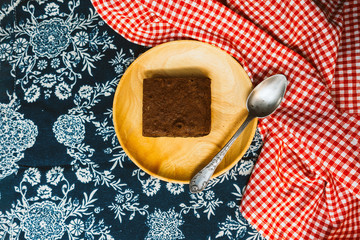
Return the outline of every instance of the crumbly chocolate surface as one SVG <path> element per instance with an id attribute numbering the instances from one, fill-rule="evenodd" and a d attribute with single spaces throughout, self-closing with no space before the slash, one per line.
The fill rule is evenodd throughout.
<path id="1" fill-rule="evenodd" d="M 166 78 L 156 77 L 144 79 L 143 84 L 143 136 L 150 137 L 199 137 L 209 134 L 211 126 L 211 80 L 206 77 L 178 77 Z"/>

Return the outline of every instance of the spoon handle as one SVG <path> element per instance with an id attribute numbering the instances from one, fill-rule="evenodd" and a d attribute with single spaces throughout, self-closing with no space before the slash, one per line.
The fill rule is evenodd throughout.
<path id="1" fill-rule="evenodd" d="M 249 114 L 238 130 L 235 133 L 232 137 L 226 144 L 205 167 L 201 170 L 191 179 L 190 184 L 190 192 L 194 193 L 198 193 L 205 189 L 206 186 L 209 181 L 215 170 L 222 160 L 231 146 L 242 132 L 249 123 L 250 121 L 254 119 L 254 116 L 253 116 Z"/>

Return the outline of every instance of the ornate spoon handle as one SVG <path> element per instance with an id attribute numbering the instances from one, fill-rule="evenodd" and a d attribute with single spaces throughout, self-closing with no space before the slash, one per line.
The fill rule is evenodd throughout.
<path id="1" fill-rule="evenodd" d="M 198 193 L 205 189 L 209 181 L 215 170 L 224 157 L 231 146 L 242 132 L 252 119 L 254 119 L 254 116 L 250 115 L 247 116 L 247 117 L 240 127 L 232 137 L 226 144 L 215 156 L 211 161 L 209 164 L 208 164 L 193 177 L 190 182 L 190 191 L 193 193 Z"/>

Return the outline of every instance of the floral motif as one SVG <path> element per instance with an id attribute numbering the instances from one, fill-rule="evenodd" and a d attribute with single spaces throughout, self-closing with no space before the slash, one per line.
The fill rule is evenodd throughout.
<path id="1" fill-rule="evenodd" d="M 18 54 L 23 52 L 27 49 L 28 45 L 28 41 L 24 38 L 17 38 L 14 43 L 13 46 L 14 52 Z"/>
<path id="2" fill-rule="evenodd" d="M 239 168 L 239 174 L 243 176 L 250 175 L 252 171 L 254 166 L 254 162 L 250 160 L 242 160 L 239 165 L 240 165 Z"/>
<path id="3" fill-rule="evenodd" d="M 53 131 L 58 142 L 64 144 L 65 146 L 72 147 L 82 142 L 85 136 L 85 127 L 81 120 L 81 118 L 77 116 L 73 115 L 69 115 L 65 114 L 66 115 L 61 115 L 54 124 L 53 129 Z"/>
<path id="4" fill-rule="evenodd" d="M 31 120 L 25 119 L 26 120 L 21 120 L 7 121 L 3 123 L 2 127 L 6 132 L 1 135 L 5 135 L 3 139 L 2 140 L 2 144 L 4 144 L 8 143 L 10 145 L 6 146 L 2 146 L 5 148 L 10 149 L 8 148 L 18 149 L 21 151 L 26 149 L 29 145 L 32 146 L 35 140 L 35 136 L 33 135 L 37 135 L 37 133 L 36 128 Z M 30 144 L 28 144 L 27 140 L 30 140 Z"/>
<path id="5" fill-rule="evenodd" d="M 120 204 L 124 202 L 125 200 L 125 198 L 123 194 L 117 194 L 115 197 L 115 202 L 119 203 Z"/>
<path id="6" fill-rule="evenodd" d="M 36 28 L 30 41 L 31 45 L 34 46 L 33 49 L 36 54 L 41 57 L 45 56 L 49 58 L 58 56 L 61 52 L 67 48 L 70 42 L 70 32 L 69 28 L 62 19 L 57 18 L 53 18 L 49 20 L 45 20 L 39 24 Z"/>
<path id="7" fill-rule="evenodd" d="M 24 119 L 23 115 L 15 111 L 18 109 L 15 103 L 12 105 L 0 104 L 0 180 L 16 172 L 18 168 L 16 162 L 22 159 L 24 155 L 23 151 L 33 146 L 36 140 L 38 134 L 38 130 L 34 123 L 30 120 Z"/>
<path id="8" fill-rule="evenodd" d="M 118 182 L 113 180 L 114 176 L 111 171 L 117 166 L 122 168 L 122 164 L 127 158 L 126 154 L 118 143 L 114 128 L 112 124 L 112 111 L 110 110 L 104 114 L 109 116 L 101 123 L 95 120 L 94 115 L 91 108 L 100 102 L 100 97 L 109 97 L 115 91 L 119 78 L 115 76 L 112 80 L 101 84 L 96 82 L 95 86 L 86 85 L 82 85 L 74 96 L 74 101 L 75 107 L 69 110 L 67 114 L 61 115 L 55 122 L 53 126 L 53 131 L 58 142 L 66 146 L 67 152 L 73 159 L 71 164 L 76 172 L 75 174 L 80 182 L 85 183 L 93 182 L 97 185 L 105 185 L 113 188 L 118 191 L 121 187 Z M 83 143 L 85 136 L 85 124 L 92 123 L 96 128 L 96 135 L 101 135 L 104 141 L 111 140 L 112 148 L 108 148 L 103 151 L 114 156 L 109 162 L 114 162 L 110 170 L 98 171 L 99 166 L 91 160 L 95 149 L 90 146 Z M 61 79 L 62 83 L 55 84 L 55 94 L 60 99 L 68 98 L 71 94 L 72 86 L 68 86 L 66 82 Z M 160 184 L 157 180 L 148 180 L 144 187 L 145 194 L 154 195 L 159 190 Z M 134 58 L 132 51 L 130 51 L 132 56 L 125 59 L 121 49 L 114 60 L 114 64 L 121 65 L 129 64 Z M 56 76 L 50 74 L 46 74 L 38 81 L 45 87 L 52 87 L 53 80 Z M 53 58 L 50 63 L 51 67 L 59 63 L 58 58 Z M 79 37 L 85 35 L 80 33 Z"/>
<path id="9" fill-rule="evenodd" d="M 205 194 L 205 199 L 210 201 L 210 200 L 214 199 L 215 195 L 215 194 L 212 190 L 208 190 Z"/>
<path id="10" fill-rule="evenodd" d="M 121 74 L 124 70 L 123 66 L 121 65 L 116 65 L 114 69 L 117 74 Z"/>
<path id="11" fill-rule="evenodd" d="M 55 167 L 48 171 L 46 175 L 47 183 L 49 183 L 56 186 L 62 179 L 63 181 L 64 176 L 63 175 L 63 168 L 59 167 Z"/>
<path id="12" fill-rule="evenodd" d="M 235 208 L 237 206 L 235 202 L 233 201 L 231 201 L 226 205 L 230 208 Z"/>
<path id="13" fill-rule="evenodd" d="M 90 97 L 93 92 L 93 88 L 91 86 L 87 85 L 84 85 L 80 87 L 79 92 L 79 96 L 82 98 L 86 98 L 84 99 L 90 98 Z"/>
<path id="14" fill-rule="evenodd" d="M 52 193 L 52 189 L 46 185 L 43 185 L 39 186 L 39 187 L 37 191 L 37 195 L 42 199 L 47 199 L 51 197 Z"/>
<path id="15" fill-rule="evenodd" d="M 77 32 L 75 35 L 74 40 L 75 44 L 81 47 L 83 47 L 87 44 L 89 39 L 88 34 L 84 31 L 80 31 L 82 32 Z"/>
<path id="16" fill-rule="evenodd" d="M 32 186 L 36 185 L 40 183 L 40 173 L 38 169 L 36 168 L 29 168 L 25 171 L 23 181 L 30 183 Z"/>
<path id="17" fill-rule="evenodd" d="M 185 237 L 182 232 L 179 228 L 184 222 L 180 214 L 176 213 L 174 209 L 170 209 L 166 212 L 162 212 L 159 208 L 154 213 L 150 214 L 147 219 L 146 224 L 150 229 L 145 239 L 148 240 L 167 240 L 184 239 Z"/>
<path id="18" fill-rule="evenodd" d="M 132 55 L 133 56 L 129 58 L 125 58 L 125 54 L 123 51 L 123 49 L 122 49 L 116 54 L 115 58 L 108 62 L 113 66 L 114 66 L 114 70 L 117 74 L 121 75 L 123 72 L 125 67 L 126 69 L 134 60 L 134 54 L 131 49 L 130 52 Z"/>
<path id="19" fill-rule="evenodd" d="M 39 80 L 41 85 L 46 88 L 52 88 L 57 82 L 57 80 L 56 75 L 52 74 L 43 74 L 45 75 L 41 76 Z"/>
<path id="20" fill-rule="evenodd" d="M 142 185 L 143 191 L 147 196 L 154 196 L 159 190 L 161 186 L 160 181 L 160 180 L 153 177 L 149 177 Z"/>
<path id="21" fill-rule="evenodd" d="M 222 237 L 226 236 L 229 240 L 243 239 L 246 233 L 247 233 L 251 236 L 246 239 L 249 240 L 265 240 L 246 220 L 240 213 L 239 210 L 236 210 L 235 215 L 235 219 L 228 215 L 226 218 L 225 222 L 222 222 L 218 224 L 220 230 L 216 236 L 216 238 Z"/>
<path id="22" fill-rule="evenodd" d="M 132 220 L 135 216 L 136 212 L 142 215 L 148 214 L 147 209 L 150 206 L 146 205 L 143 207 L 139 207 L 138 199 L 138 195 L 134 195 L 134 191 L 130 189 L 126 189 L 124 190 L 121 188 L 127 185 L 118 183 L 119 188 L 118 190 L 118 194 L 116 194 L 115 199 L 115 203 L 112 203 L 109 207 L 110 210 L 114 211 L 115 215 L 115 218 L 117 218 L 121 224 L 122 222 L 122 216 L 126 215 L 126 212 L 132 212 L 128 220 Z"/>
<path id="23" fill-rule="evenodd" d="M 184 186 L 183 184 L 171 183 L 170 182 L 166 184 L 166 188 L 174 195 L 178 195 L 183 192 L 184 192 Z"/>
<path id="24" fill-rule="evenodd" d="M 46 60 L 40 60 L 37 65 L 38 69 L 43 70 L 47 67 L 48 64 Z"/>
<path id="25" fill-rule="evenodd" d="M 92 71 L 95 67 L 94 63 L 102 59 L 106 50 L 111 49 L 117 49 L 113 42 L 113 37 L 108 35 L 106 31 L 101 32 L 97 24 L 100 20 L 99 16 L 91 7 L 87 17 L 83 14 L 78 14 L 75 10 L 79 7 L 80 2 L 76 0 L 69 0 L 67 5 L 68 9 L 68 13 L 60 11 L 58 3 L 53 2 L 37 1 L 36 4 L 30 1 L 22 5 L 22 10 L 30 16 L 25 23 L 20 21 L 18 24 L 4 28 L 0 27 L 0 61 L 6 61 L 10 64 L 11 68 L 10 74 L 17 79 L 16 84 L 20 85 L 25 95 L 24 99 L 30 103 L 36 102 L 42 96 L 46 99 L 54 95 L 61 100 L 66 100 L 71 96 L 71 92 L 78 79 L 81 79 L 85 73 L 92 76 Z M 50 84 L 44 84 L 44 71 L 50 70 L 54 76 L 47 80 L 56 80 Z M 9 37 L 14 34 L 17 39 L 12 43 Z M 56 90 L 49 90 L 52 86 Z"/>
<path id="26" fill-rule="evenodd" d="M 84 229 L 84 222 L 80 219 L 76 218 L 78 219 L 71 220 L 69 226 L 69 231 L 75 236 L 79 236 L 83 233 Z"/>
<path id="27" fill-rule="evenodd" d="M 40 88 L 36 85 L 32 85 L 31 87 L 26 90 L 24 98 L 27 102 L 31 103 L 36 101 L 39 98 L 40 94 Z"/>
<path id="28" fill-rule="evenodd" d="M 80 86 L 78 93 L 75 94 L 74 101 L 75 107 L 69 110 L 67 115 L 60 118 L 54 123 L 53 130 L 58 141 L 68 147 L 67 152 L 73 159 L 71 164 L 76 172 L 77 179 L 84 183 L 94 182 L 95 185 L 104 185 L 112 188 L 118 191 L 121 187 L 119 182 L 113 179 L 116 177 L 112 174 L 112 170 L 118 166 L 122 167 L 122 163 L 127 159 L 126 154 L 118 143 L 113 125 L 108 123 L 112 123 L 112 111 L 110 110 L 104 114 L 109 116 L 101 123 L 96 121 L 91 108 L 101 101 L 100 97 L 109 97 L 114 91 L 120 78 L 116 77 L 112 80 L 101 84 L 96 82 L 95 86 L 86 85 Z M 108 161 L 113 162 L 113 166 L 108 170 L 98 171 L 99 165 L 92 161 L 91 159 L 95 151 L 91 146 L 83 144 L 85 124 L 93 124 L 96 128 L 96 135 L 102 136 L 103 140 L 106 141 L 111 140 L 111 144 L 113 148 L 108 148 L 103 151 L 109 154 L 113 154 L 113 158 Z M 62 122 L 74 122 L 74 118 L 78 119 L 78 123 L 81 127 L 71 132 L 79 132 L 76 134 L 65 134 L 66 130 L 70 130 L 76 127 L 62 126 L 65 125 L 75 125 L 77 124 L 60 123 Z M 69 141 L 70 138 L 74 140 L 74 135 L 76 141 Z M 149 183 L 149 192 L 151 187 L 151 183 Z M 66 121 L 62 120 L 67 119 Z"/>
<path id="29" fill-rule="evenodd" d="M 10 239 L 17 240 L 25 238 L 25 239 L 52 240 L 61 239 L 65 236 L 72 240 L 83 239 L 90 239 L 115 240 L 110 234 L 110 226 L 106 226 L 103 220 L 97 222 L 93 214 L 99 211 L 99 207 L 95 207 L 96 198 L 93 197 L 98 189 L 94 189 L 89 195 L 83 192 L 83 199 L 80 201 L 69 196 L 69 193 L 75 189 L 75 184 L 70 185 L 69 181 L 62 175 L 63 169 L 56 167 L 46 172 L 46 180 L 55 179 L 62 182 L 61 190 L 52 187 L 48 185 L 40 185 L 35 192 L 27 187 L 33 188 L 35 185 L 24 183 L 29 183 L 36 182 L 36 184 L 41 183 L 41 175 L 39 170 L 35 168 L 31 168 L 25 172 L 22 180 L 19 186 L 15 186 L 15 191 L 21 195 L 21 198 L 16 201 L 16 206 L 14 203 L 10 210 L 3 213 L 0 210 L 0 237 L 3 239 Z M 36 196 L 26 196 L 28 194 L 36 192 Z"/>
<path id="30" fill-rule="evenodd" d="M 181 213 L 187 214 L 190 210 L 193 210 L 193 212 L 197 218 L 200 218 L 200 214 L 198 212 L 199 209 L 204 208 L 203 213 L 207 214 L 207 218 L 210 219 L 212 215 L 215 215 L 215 209 L 220 206 L 223 202 L 219 199 L 215 198 L 215 194 L 212 190 L 208 190 L 197 194 L 190 194 L 191 199 L 190 204 L 192 205 L 188 206 L 183 203 L 180 204 L 181 209 L 182 207 Z"/>
<path id="31" fill-rule="evenodd" d="M 76 175 L 80 182 L 81 181 L 83 183 L 89 183 L 92 179 L 92 175 L 89 169 L 87 168 L 80 168 L 76 171 Z"/>
<path id="32" fill-rule="evenodd" d="M 57 69 L 60 65 L 60 59 L 58 58 L 54 58 L 53 60 L 52 58 L 50 65 L 53 69 Z"/>
<path id="33" fill-rule="evenodd" d="M 57 4 L 53 3 L 48 3 L 45 8 L 45 11 L 47 15 L 51 16 L 55 16 L 59 14 L 59 6 Z"/>
<path id="34" fill-rule="evenodd" d="M 60 239 L 64 233 L 65 229 L 64 220 L 65 220 L 63 214 L 54 203 L 49 201 L 35 203 L 30 207 L 25 215 L 25 218 L 22 222 L 21 228 L 24 230 L 26 239 Z"/>
<path id="35" fill-rule="evenodd" d="M 61 82 L 60 84 L 56 86 L 55 90 L 55 94 L 60 100 L 64 100 L 70 97 L 71 95 L 71 90 L 72 90 L 70 86 L 64 82 Z"/>
<path id="36" fill-rule="evenodd" d="M 7 59 L 10 55 L 12 51 L 12 49 L 10 45 L 11 44 L 6 43 L 2 43 L 1 45 L 0 43 L 0 60 L 3 61 Z"/>

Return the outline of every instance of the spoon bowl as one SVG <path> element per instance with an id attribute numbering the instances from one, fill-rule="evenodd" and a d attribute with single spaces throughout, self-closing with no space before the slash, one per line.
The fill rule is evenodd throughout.
<path id="1" fill-rule="evenodd" d="M 192 193 L 196 193 L 200 192 L 205 189 L 209 180 L 231 146 L 235 141 L 251 120 L 255 118 L 262 118 L 267 116 L 273 113 L 277 108 L 280 104 L 285 94 L 286 89 L 287 85 L 287 80 L 285 76 L 281 74 L 276 74 L 264 80 L 254 88 L 252 92 L 249 95 L 247 99 L 246 105 L 249 113 L 247 117 L 240 127 L 232 137 L 220 151 L 220 152 L 216 154 L 209 164 L 208 164 L 193 177 L 190 182 L 190 190 Z"/>
<path id="2" fill-rule="evenodd" d="M 285 76 L 281 74 L 276 74 L 266 79 L 256 86 L 253 90 L 248 96 L 246 104 L 249 114 L 255 117 L 262 118 L 267 116 L 274 112 L 281 102 L 284 96 L 286 90 L 287 84 L 287 80 Z"/>

